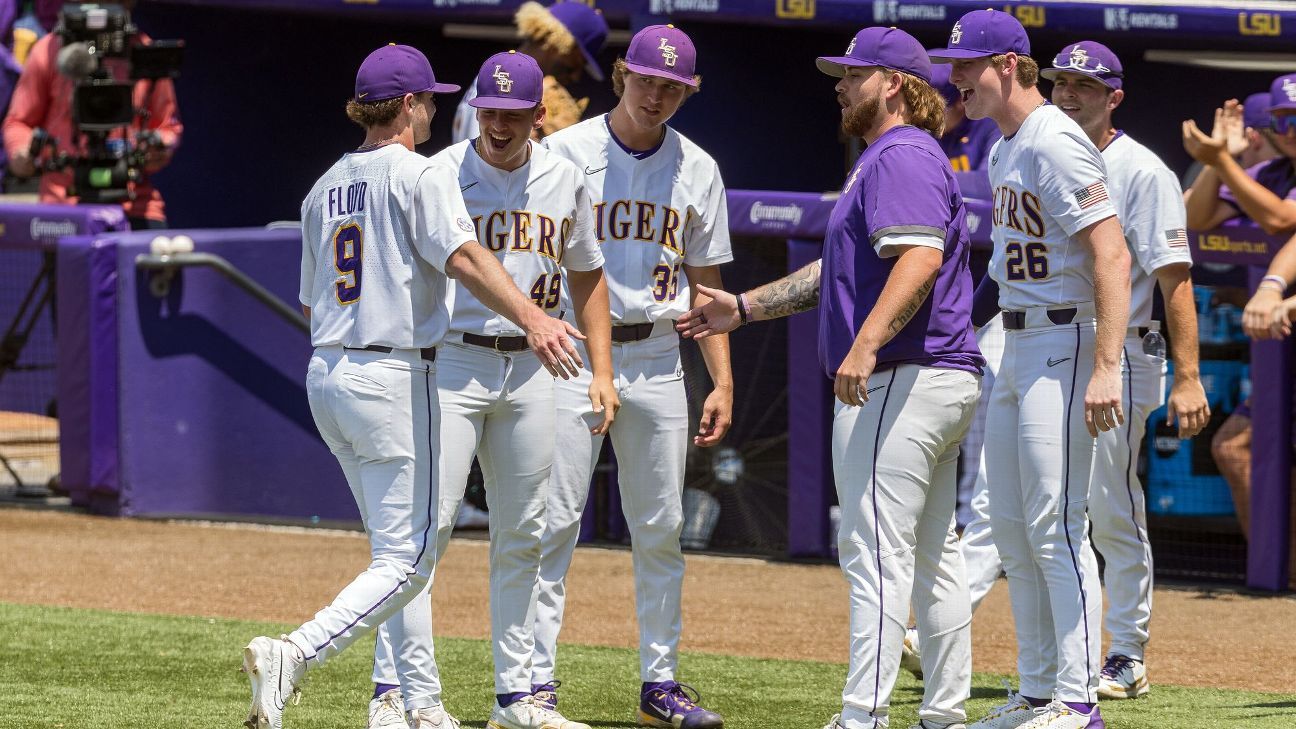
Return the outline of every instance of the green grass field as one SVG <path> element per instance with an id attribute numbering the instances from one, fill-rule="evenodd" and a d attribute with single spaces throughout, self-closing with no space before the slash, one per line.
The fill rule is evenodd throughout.
<path id="1" fill-rule="evenodd" d="M 278 635 L 290 626 L 221 619 L 145 615 L 0 604 L 0 723 L 0 727 L 113 729 L 241 727 L 249 695 L 245 678 L 237 672 L 244 643 L 257 634 Z M 680 676 L 703 691 L 706 705 L 726 715 L 728 728 L 820 728 L 838 707 L 845 666 L 827 663 L 776 661 L 686 653 Z M 1172 687 L 1155 684 L 1152 694 L 1142 700 L 1104 703 L 1104 716 L 1112 729 L 1224 728 L 1236 729 L 1296 727 L 1296 695 Z M 633 727 L 638 661 L 631 650 L 568 645 L 561 651 L 563 713 L 597 727 Z M 301 704 L 287 709 L 286 728 L 362 729 L 370 690 L 370 654 L 367 640 L 308 678 Z M 444 677 L 447 707 L 468 726 L 483 727 L 493 698 L 489 646 L 483 640 L 439 640 L 438 656 Z M 903 729 L 913 722 L 922 686 L 903 672 L 894 696 L 891 725 Z M 977 674 L 968 710 L 974 718 L 1004 697 L 999 676 Z"/>

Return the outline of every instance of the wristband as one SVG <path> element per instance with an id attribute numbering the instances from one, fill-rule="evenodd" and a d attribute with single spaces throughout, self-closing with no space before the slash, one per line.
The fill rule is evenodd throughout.
<path id="1" fill-rule="evenodd" d="M 1258 287 L 1263 287 L 1267 284 L 1271 284 L 1273 288 L 1284 294 L 1289 284 L 1280 276 L 1271 274 L 1265 276 L 1262 278 Z"/>
<path id="2" fill-rule="evenodd" d="M 738 312 L 740 316 L 741 324 L 747 324 L 750 320 L 750 314 L 744 292 L 737 297 Z"/>

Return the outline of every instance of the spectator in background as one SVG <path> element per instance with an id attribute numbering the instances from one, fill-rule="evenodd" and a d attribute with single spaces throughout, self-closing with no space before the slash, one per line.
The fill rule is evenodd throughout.
<path id="1" fill-rule="evenodd" d="M 1252 424 L 1250 414 L 1250 398 L 1238 406 L 1223 423 L 1212 438 L 1211 451 L 1216 466 L 1229 485 L 1238 521 L 1244 536 L 1249 540 L 1250 526 L 1250 493 Z M 1289 565 L 1289 589 L 1296 589 L 1296 508 L 1291 509 Z M 1290 480 L 1293 486 L 1294 505 L 1296 505 L 1296 468 L 1293 468 Z M 1292 304 L 1296 308 L 1296 296 Z"/>
<path id="2" fill-rule="evenodd" d="M 1206 167 L 1185 194 L 1188 227 L 1199 230 L 1211 229 L 1230 219 L 1245 214 L 1271 235 L 1296 231 L 1296 173 L 1293 168 L 1293 160 L 1296 156 L 1296 124 L 1287 123 L 1296 112 L 1296 74 L 1288 74 L 1275 79 L 1270 90 L 1270 127 L 1274 133 L 1269 139 L 1282 155 L 1246 169 L 1230 154 L 1229 137 L 1236 142 L 1243 136 L 1243 107 L 1235 98 L 1225 102 L 1224 107 L 1216 110 L 1214 128 L 1209 136 L 1203 133 L 1193 120 L 1184 121 L 1182 127 L 1183 143 L 1187 152 Z M 1292 264 L 1296 269 L 1296 252 Z"/>
<path id="3" fill-rule="evenodd" d="M 1282 156 L 1273 140 L 1274 131 L 1271 127 L 1271 117 L 1269 109 L 1271 103 L 1271 95 L 1267 92 L 1259 92 L 1248 96 L 1243 103 L 1242 123 L 1243 122 L 1242 138 L 1246 145 L 1238 151 L 1230 150 L 1242 167 L 1248 169 Z"/>
<path id="4" fill-rule="evenodd" d="M 9 157 L 9 170 L 18 177 L 30 177 L 38 172 L 31 151 L 33 132 L 38 128 L 44 129 L 63 151 L 76 152 L 83 151 L 84 140 L 74 134 L 71 107 L 76 80 L 60 71 L 58 59 L 64 42 L 56 32 L 37 40 L 24 67 L 3 124 L 4 148 Z M 134 83 L 133 102 L 136 108 L 146 110 L 127 127 L 111 132 L 111 139 L 129 139 L 134 145 L 136 134 L 145 131 L 155 132 L 159 143 L 150 148 L 144 173 L 157 172 L 167 164 L 180 141 L 182 130 L 173 82 L 165 79 L 155 81 L 141 80 Z M 128 185 L 135 197 L 122 204 L 134 229 L 166 227 L 164 203 L 160 194 L 146 178 Z M 74 177 L 70 170 L 42 172 L 38 197 L 42 203 L 75 204 L 78 200 L 68 193 Z M 129 81 L 129 67 L 124 59 L 105 58 L 102 63 L 115 81 Z M 149 38 L 141 32 L 136 42 L 148 44 Z M 129 11 L 134 2 L 126 0 L 122 5 Z"/>
<path id="5" fill-rule="evenodd" d="M 0 6 L 22 7 L 16 20 L 12 20 L 12 35 L 11 42 L 7 31 L 4 36 L 19 65 L 24 64 L 35 42 L 53 30 L 57 22 L 63 0 L 28 0 L 19 4 L 13 0 L 0 0 Z M 0 10 L 0 21 L 4 20 L 4 13 Z M 8 30 L 10 26 L 6 23 L 3 27 Z"/>
<path id="6" fill-rule="evenodd" d="M 547 8 L 534 1 L 523 2 L 514 16 L 520 40 L 516 50 L 535 59 L 545 75 L 545 92 L 543 103 L 549 110 L 572 109 L 576 116 L 550 114 L 541 132 L 544 136 L 576 122 L 586 105 L 572 100 L 565 87 L 579 81 L 583 72 L 600 81 L 605 79 L 596 58 L 607 38 L 608 27 L 600 12 L 579 0 L 560 0 Z M 469 103 L 476 95 L 476 85 L 470 83 L 456 111 L 452 129 L 452 143 L 476 138 L 480 133 L 475 110 Z"/>

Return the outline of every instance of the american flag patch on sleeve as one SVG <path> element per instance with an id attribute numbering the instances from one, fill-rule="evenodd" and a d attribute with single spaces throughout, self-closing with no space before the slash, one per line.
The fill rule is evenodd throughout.
<path id="1" fill-rule="evenodd" d="M 1165 233 L 1168 246 L 1172 248 L 1188 248 L 1188 242 L 1185 228 L 1166 230 Z"/>
<path id="2" fill-rule="evenodd" d="M 1074 193 L 1076 200 L 1082 210 L 1092 207 L 1109 200 L 1107 189 L 1104 181 L 1100 180 Z"/>

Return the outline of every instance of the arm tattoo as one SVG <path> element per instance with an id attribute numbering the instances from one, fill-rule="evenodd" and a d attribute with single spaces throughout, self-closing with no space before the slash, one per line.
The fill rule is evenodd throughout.
<path id="1" fill-rule="evenodd" d="M 904 304 L 893 320 L 888 324 L 888 333 L 892 337 L 899 333 L 910 321 L 922 305 L 933 288 L 938 272 L 934 272 L 915 292 Z"/>
<path id="2" fill-rule="evenodd" d="M 747 296 L 754 309 L 759 307 L 763 318 L 770 319 L 784 317 L 818 307 L 820 296 L 820 278 L 821 262 L 815 261 L 789 276 L 761 287 Z"/>

